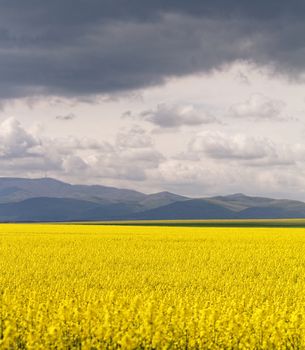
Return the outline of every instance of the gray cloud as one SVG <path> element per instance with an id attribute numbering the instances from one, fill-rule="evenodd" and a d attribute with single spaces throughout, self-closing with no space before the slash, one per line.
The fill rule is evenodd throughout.
<path id="1" fill-rule="evenodd" d="M 305 51 L 304 24 L 305 4 L 301 1 L 271 0 L 267 2 L 263 1 L 193 0 L 189 1 L 175 0 L 146 2 L 140 1 L 81 0 L 47 1 L 29 0 L 25 2 L 14 0 L 3 0 L 0 4 L 0 98 L 47 94 L 71 96 L 80 96 L 123 91 L 162 83 L 168 77 L 213 70 L 237 60 L 247 60 L 261 65 L 265 65 L 290 76 L 299 77 L 304 71 L 305 66 L 304 55 Z"/>
<path id="2" fill-rule="evenodd" d="M 63 121 L 68 121 L 72 120 L 76 118 L 76 115 L 72 113 L 68 113 L 70 114 L 63 115 L 59 115 L 55 117 L 55 119 Z"/>
<path id="3" fill-rule="evenodd" d="M 142 112 L 140 116 L 151 123 L 162 128 L 173 128 L 183 126 L 196 126 L 204 124 L 214 123 L 218 122 L 216 118 L 212 115 L 206 112 L 197 110 L 194 106 L 190 105 L 180 106 L 169 106 L 165 104 L 159 104 L 156 109 L 149 110 Z"/>

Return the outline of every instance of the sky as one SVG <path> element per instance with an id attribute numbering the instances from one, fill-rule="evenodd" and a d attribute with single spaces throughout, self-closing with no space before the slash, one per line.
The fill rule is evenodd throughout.
<path id="1" fill-rule="evenodd" d="M 305 2 L 277 0 L 262 1 L 226 0 L 144 0 L 0 0 L 0 176 L 27 177 L 35 178 L 48 176 L 72 183 L 97 184 L 136 189 L 148 193 L 166 190 L 194 197 L 242 192 L 251 195 L 267 196 L 305 200 Z"/>

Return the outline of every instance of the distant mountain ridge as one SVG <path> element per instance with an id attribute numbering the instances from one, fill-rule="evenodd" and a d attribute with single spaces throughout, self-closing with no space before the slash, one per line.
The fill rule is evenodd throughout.
<path id="1" fill-rule="evenodd" d="M 162 192 L 151 194 L 145 194 L 137 191 L 97 185 L 73 185 L 51 178 L 34 179 L 14 178 L 0 178 L 0 222 L 17 222 L 76 221 L 121 220 L 202 219 L 228 219 L 305 218 L 305 203 L 300 201 L 275 199 L 263 197 L 253 197 L 238 193 L 230 195 L 195 199 L 168 192 Z"/>
<path id="2" fill-rule="evenodd" d="M 18 201 L 38 197 L 70 198 L 90 200 L 94 202 L 105 201 L 114 202 L 127 199 L 133 201 L 137 201 L 145 198 L 145 194 L 133 190 L 123 189 L 118 189 L 113 187 L 109 187 L 97 185 L 88 186 L 84 185 L 73 185 L 51 178 L 32 179 L 14 178 L 0 178 L 0 203 L 4 203 Z"/>

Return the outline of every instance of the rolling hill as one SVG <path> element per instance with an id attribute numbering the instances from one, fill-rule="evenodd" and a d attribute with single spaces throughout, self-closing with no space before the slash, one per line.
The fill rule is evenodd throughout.
<path id="1" fill-rule="evenodd" d="M 109 220 L 130 220 L 195 219 L 230 219 L 305 218 L 305 202 L 289 200 L 283 200 L 261 197 L 253 197 L 238 193 L 233 195 L 194 199 L 167 192 L 161 192 L 153 194 L 146 194 L 136 191 L 96 185 L 91 186 L 83 185 L 73 185 L 50 178 L 36 179 L 10 178 L 0 178 L 0 222 L 49 221 L 86 221 Z"/>
<path id="2" fill-rule="evenodd" d="M 232 218 L 232 211 L 231 211 L 223 206 L 211 203 L 209 201 L 200 199 L 192 199 L 194 200 L 189 200 L 177 202 L 135 214 L 130 216 L 131 219 L 140 220 L 164 220 L 187 219 L 228 219 Z"/>
<path id="3" fill-rule="evenodd" d="M 0 203 L 16 202 L 27 199 L 39 197 L 62 198 L 70 198 L 82 200 L 86 200 L 99 203 L 102 202 L 114 202 L 127 201 L 136 202 L 146 197 L 146 195 L 136 191 L 125 189 L 118 189 L 113 187 L 109 187 L 96 185 L 91 186 L 81 185 L 73 185 L 50 178 L 33 179 L 13 178 L 0 178 Z"/>

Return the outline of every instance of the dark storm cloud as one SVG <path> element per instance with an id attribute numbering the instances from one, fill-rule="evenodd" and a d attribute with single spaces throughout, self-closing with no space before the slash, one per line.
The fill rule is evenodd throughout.
<path id="1" fill-rule="evenodd" d="M 277 0 L 261 1 L 227 0 L 199 1 L 171 0 L 162 1 L 124 0 L 55 0 L 51 1 L 33 0 L 0 0 L 0 98 L 46 94 L 75 96 L 123 91 L 162 83 L 165 78 L 215 69 L 237 60 L 248 60 L 258 64 L 270 66 L 277 71 L 297 77 L 305 71 L 305 21 L 305 2 Z"/>

